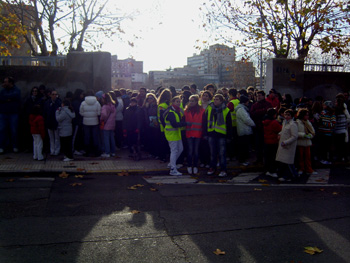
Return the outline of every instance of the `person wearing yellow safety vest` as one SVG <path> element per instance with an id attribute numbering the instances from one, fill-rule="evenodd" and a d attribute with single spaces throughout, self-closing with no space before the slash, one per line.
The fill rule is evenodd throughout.
<path id="1" fill-rule="evenodd" d="M 215 94 L 213 103 L 210 103 L 206 110 L 204 119 L 205 135 L 208 139 L 210 150 L 210 168 L 207 174 L 210 175 L 214 174 L 215 172 L 217 161 L 217 157 L 219 154 L 220 170 L 219 176 L 223 177 L 227 176 L 226 165 L 226 143 L 227 139 L 231 138 L 232 130 L 232 122 L 231 115 L 229 110 L 224 102 L 224 97 L 220 94 Z"/>
<path id="2" fill-rule="evenodd" d="M 232 161 L 237 155 L 237 130 L 236 111 L 237 110 L 235 110 L 238 105 L 240 101 L 237 97 L 237 90 L 234 88 L 230 88 L 228 92 L 229 96 L 229 101 L 227 105 L 227 106 L 230 110 L 232 121 L 232 127 L 233 125 L 231 142 L 227 145 L 228 150 L 227 152 L 228 156 Z"/>
<path id="3" fill-rule="evenodd" d="M 166 162 L 166 155 L 168 154 L 169 150 L 167 141 L 164 134 L 164 128 L 165 124 L 164 117 L 164 113 L 168 108 L 172 98 L 172 95 L 169 89 L 164 89 L 161 93 L 158 99 L 157 104 L 157 116 L 160 129 L 158 130 L 156 135 L 159 139 L 158 150 L 158 156 L 161 161 Z"/>
<path id="4" fill-rule="evenodd" d="M 198 172 L 199 147 L 203 132 L 203 118 L 205 110 L 198 104 L 199 100 L 199 95 L 193 95 L 189 97 L 189 102 L 186 107 L 185 112 L 185 119 L 187 124 L 186 131 L 186 136 L 188 148 L 187 155 L 187 170 L 189 174 L 197 174 Z"/>
<path id="5" fill-rule="evenodd" d="M 253 132 L 252 127 L 255 127 L 255 123 L 251 118 L 249 114 L 248 104 L 250 102 L 248 97 L 244 95 L 240 95 L 240 102 L 236 108 L 237 126 L 238 142 L 237 140 L 238 152 L 238 160 L 244 167 L 250 164 L 246 161 L 249 156 L 249 146 L 251 143 L 251 139 Z"/>
<path id="6" fill-rule="evenodd" d="M 170 162 L 168 166 L 170 169 L 170 175 L 176 175 L 174 176 L 183 175 L 177 169 L 176 162 L 183 150 L 183 146 L 181 134 L 181 127 L 185 127 L 186 123 L 183 119 L 183 115 L 181 114 L 181 110 L 180 106 L 181 102 L 180 97 L 177 96 L 172 99 L 172 105 L 163 113 L 165 125 L 164 128 L 164 133 L 167 140 L 169 144 L 170 150 Z"/>
<path id="7" fill-rule="evenodd" d="M 182 89 L 181 102 L 180 106 L 182 114 L 184 114 L 184 111 L 189 102 L 189 97 L 192 95 L 190 91 L 188 90 L 190 89 L 189 86 L 184 86 Z M 184 149 L 177 162 L 181 167 L 183 163 L 186 155 L 188 151 L 188 148 L 186 136 L 186 127 L 182 127 L 181 130 L 182 140 Z"/>

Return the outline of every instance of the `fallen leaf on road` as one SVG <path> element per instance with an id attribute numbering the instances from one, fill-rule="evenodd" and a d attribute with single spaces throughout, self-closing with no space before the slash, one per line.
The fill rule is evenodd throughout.
<path id="1" fill-rule="evenodd" d="M 314 255 L 314 254 L 323 252 L 323 250 L 318 249 L 320 248 L 314 247 L 304 247 L 305 251 L 304 249 L 304 252 L 310 254 L 310 255 Z"/>
<path id="2" fill-rule="evenodd" d="M 59 177 L 64 179 L 68 177 L 70 175 L 68 174 L 64 171 L 60 174 L 59 173 Z"/>
<path id="3" fill-rule="evenodd" d="M 219 255 L 224 255 L 227 253 L 224 251 L 219 250 L 221 249 L 215 249 L 217 250 L 213 251 L 214 254 Z"/>
<path id="4" fill-rule="evenodd" d="M 218 180 L 219 183 L 227 183 L 227 180 Z"/>
<path id="5" fill-rule="evenodd" d="M 81 183 L 71 183 L 73 184 L 69 184 L 74 187 L 77 186 L 81 186 L 83 184 Z"/>
<path id="6" fill-rule="evenodd" d="M 254 188 L 254 191 L 262 191 L 262 189 L 256 188 Z"/>
<path id="7" fill-rule="evenodd" d="M 205 184 L 207 182 L 203 181 L 200 181 L 197 183 L 201 184 Z"/>
<path id="8" fill-rule="evenodd" d="M 75 178 L 84 178 L 84 175 L 75 175 Z"/>
<path id="9" fill-rule="evenodd" d="M 7 179 L 6 182 L 13 182 L 15 180 L 13 179 Z"/>
<path id="10" fill-rule="evenodd" d="M 263 179 L 259 179 L 259 183 L 267 183 L 268 181 Z"/>
<path id="11" fill-rule="evenodd" d="M 334 192 L 331 194 L 336 195 L 340 194 L 338 193 L 340 192 Z"/>
<path id="12" fill-rule="evenodd" d="M 154 188 L 150 188 L 150 190 L 154 192 L 158 191 L 158 189 Z"/>
<path id="13" fill-rule="evenodd" d="M 132 210 L 131 213 L 133 214 L 137 214 L 142 213 L 140 211 L 136 210 Z"/>
<path id="14" fill-rule="evenodd" d="M 119 174 L 118 172 L 118 176 L 129 176 L 129 175 L 128 171 L 123 170 L 123 172 L 122 170 Z"/>
<path id="15" fill-rule="evenodd" d="M 129 190 L 137 190 L 137 187 L 133 186 L 126 188 Z"/>
<path id="16" fill-rule="evenodd" d="M 86 169 L 82 168 L 78 168 L 75 170 L 80 171 L 84 171 Z"/>
<path id="17" fill-rule="evenodd" d="M 134 186 L 139 187 L 143 187 L 145 186 L 141 184 L 137 184 Z"/>
<path id="18" fill-rule="evenodd" d="M 198 177 L 197 177 L 191 176 L 191 179 L 195 179 L 196 180 L 200 178 Z"/>
<path id="19" fill-rule="evenodd" d="M 322 190 L 322 192 L 326 190 L 324 189 L 320 189 L 321 192 Z"/>
<path id="20" fill-rule="evenodd" d="M 266 186 L 264 187 L 269 186 L 270 186 L 270 184 L 262 184 L 262 186 Z"/>
<path id="21" fill-rule="evenodd" d="M 162 183 L 156 183 L 156 185 L 161 186 L 165 184 Z"/>

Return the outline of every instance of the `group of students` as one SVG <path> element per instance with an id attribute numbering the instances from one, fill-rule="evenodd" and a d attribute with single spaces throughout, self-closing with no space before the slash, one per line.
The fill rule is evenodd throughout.
<path id="1" fill-rule="evenodd" d="M 282 96 L 273 89 L 266 95 L 264 91 L 258 91 L 251 87 L 239 90 L 232 88 L 217 89 L 214 84 L 207 84 L 199 94 L 195 85 L 185 86 L 179 93 L 173 87 L 165 89 L 161 87 L 154 91 L 149 92 L 143 87 L 137 93 L 122 89 L 105 92 L 101 91 L 94 93 L 91 89 L 85 92 L 79 89 L 62 101 L 57 97 L 57 91 L 53 90 L 41 106 L 35 104 L 29 117 L 34 144 L 34 159 L 43 160 L 42 147 L 46 128 L 50 141 L 50 151 L 52 155 L 64 154 L 64 161 L 72 161 L 74 155 L 101 156 L 107 158 L 115 155 L 117 149 L 127 145 L 131 156 L 140 156 L 140 146 L 151 156 L 166 162 L 170 158 L 168 165 L 171 175 L 181 175 L 178 168 L 186 164 L 188 174 L 197 174 L 199 167 L 208 167 L 207 175 L 213 175 L 217 170 L 220 177 L 227 176 L 227 161 L 237 158 L 241 165 L 249 165 L 250 152 L 255 151 L 257 162 L 264 162 L 268 175 L 286 180 L 303 173 L 311 174 L 316 173 L 312 168 L 312 162 L 317 159 L 324 164 L 330 164 L 333 158 L 343 161 L 347 159 L 346 143 L 348 139 L 348 125 L 350 118 L 347 109 L 347 99 L 341 94 L 337 96 L 335 103 L 318 98 L 314 101 L 303 97 L 293 101 L 290 95 L 286 94 Z M 298 170 L 293 167 L 295 163 Z"/>

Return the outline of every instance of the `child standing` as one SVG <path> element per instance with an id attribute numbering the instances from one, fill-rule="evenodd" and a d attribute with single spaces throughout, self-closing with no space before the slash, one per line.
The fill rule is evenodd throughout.
<path id="1" fill-rule="evenodd" d="M 43 147 L 43 140 L 45 136 L 45 130 L 44 119 L 42 115 L 41 114 L 41 106 L 39 105 L 34 105 L 32 111 L 32 112 L 29 116 L 29 123 L 31 128 L 31 132 L 33 139 L 33 159 L 36 160 L 40 161 L 44 160 L 44 157 L 42 153 Z"/>
<path id="2" fill-rule="evenodd" d="M 74 110 L 71 105 L 70 101 L 65 99 L 62 103 L 60 108 L 56 111 L 56 119 L 58 123 L 58 133 L 60 137 L 61 148 L 63 155 L 64 153 L 64 157 L 63 161 L 67 162 L 68 161 L 72 161 L 73 159 L 72 146 L 72 136 L 73 132 L 72 123 L 72 119 L 75 118 L 75 114 Z"/>

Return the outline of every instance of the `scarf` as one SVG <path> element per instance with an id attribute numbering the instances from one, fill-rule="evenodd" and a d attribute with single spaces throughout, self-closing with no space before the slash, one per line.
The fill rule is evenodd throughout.
<path id="1" fill-rule="evenodd" d="M 214 123 L 214 116 L 216 116 L 216 122 L 218 126 L 224 125 L 225 123 L 224 117 L 222 112 L 226 107 L 227 106 L 223 103 L 218 107 L 216 107 L 212 102 L 210 105 L 212 108 L 210 119 L 211 123 Z"/>
<path id="2" fill-rule="evenodd" d="M 180 107 L 177 106 L 173 104 L 172 106 L 176 112 L 180 113 L 180 109 L 181 111 Z"/>
<path id="3" fill-rule="evenodd" d="M 315 132 L 313 131 L 312 124 L 308 121 L 302 120 L 302 121 L 304 125 L 306 135 L 307 134 L 313 134 L 311 135 L 315 136 Z"/>

